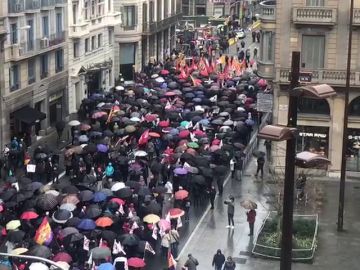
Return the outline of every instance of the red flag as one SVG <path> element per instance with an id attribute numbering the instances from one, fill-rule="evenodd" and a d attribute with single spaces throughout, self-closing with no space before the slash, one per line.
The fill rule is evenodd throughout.
<path id="1" fill-rule="evenodd" d="M 176 268 L 176 262 L 173 257 L 173 256 L 169 250 L 168 255 L 168 269 L 171 270 L 175 270 Z"/>
<path id="2" fill-rule="evenodd" d="M 44 217 L 42 222 L 36 231 L 36 233 L 34 239 L 37 244 L 41 245 L 45 244 L 46 245 L 50 244 L 53 238 L 53 233 L 52 231 L 49 223 L 47 217 Z"/>
<path id="3" fill-rule="evenodd" d="M 147 144 L 150 136 L 149 135 L 150 130 L 148 128 L 140 137 L 138 143 L 138 145 L 142 145 Z"/>

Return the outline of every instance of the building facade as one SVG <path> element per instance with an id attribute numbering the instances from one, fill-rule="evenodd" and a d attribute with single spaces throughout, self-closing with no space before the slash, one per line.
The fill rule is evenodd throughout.
<path id="1" fill-rule="evenodd" d="M 68 115 L 67 98 L 67 48 L 66 44 L 67 34 L 67 17 L 66 0 L 3 0 L 0 4 L 0 38 L 5 37 L 0 55 L 2 65 L 0 65 L 1 109 L 1 127 L 0 136 L 1 146 L 9 142 L 12 136 L 24 137 L 30 143 L 42 136 L 54 131 L 53 127 L 57 121 L 62 120 Z"/>
<path id="2" fill-rule="evenodd" d="M 166 55 L 175 47 L 176 37 L 175 27 L 181 16 L 181 0 L 114 0 L 115 10 L 121 13 L 122 19 L 122 24 L 115 27 L 114 62 L 115 75 L 121 73 L 125 80 L 133 80 L 134 71 L 140 71 L 144 66 L 148 64 L 150 58 L 153 57 L 157 60 L 164 60 Z"/>
<path id="3" fill-rule="evenodd" d="M 348 27 L 350 12 L 350 1 L 330 0 L 278 0 L 261 2 L 262 39 L 260 49 L 260 58 L 258 62 L 258 72 L 260 76 L 266 78 L 273 84 L 274 94 L 274 124 L 287 124 L 289 74 L 291 63 L 291 51 L 301 51 L 301 72 L 309 72 L 313 84 L 325 83 L 331 85 L 337 92 L 337 96 L 324 100 L 300 99 L 299 106 L 297 148 L 298 152 L 306 150 L 318 153 L 328 157 L 331 161 L 328 171 L 329 175 L 338 176 L 341 168 L 341 160 L 344 113 L 344 106 L 349 106 L 348 143 L 345 145 L 348 157 L 346 170 L 359 171 L 360 165 L 359 149 L 360 133 L 360 7 L 360 1 L 355 0 L 355 10 L 353 15 L 353 37 L 351 67 L 351 87 L 349 104 L 344 103 L 347 55 Z M 285 147 L 278 145 L 273 151 L 275 167 L 280 167 L 284 165 Z"/>
<path id="4" fill-rule="evenodd" d="M 83 99 L 100 90 L 107 91 L 114 86 L 114 71 L 113 66 L 114 60 L 114 27 L 121 24 L 121 19 L 120 12 L 114 11 L 113 1 L 95 0 L 91 1 L 85 0 L 68 0 L 67 10 L 68 8 L 69 58 L 69 98 L 68 98 L 70 114 L 76 113 Z"/>

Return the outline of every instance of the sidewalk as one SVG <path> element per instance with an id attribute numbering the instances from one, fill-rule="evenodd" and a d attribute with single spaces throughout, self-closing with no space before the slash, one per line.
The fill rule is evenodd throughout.
<path id="1" fill-rule="evenodd" d="M 252 257 L 251 252 L 254 239 L 248 236 L 249 230 L 245 212 L 239 204 L 242 199 L 249 198 L 257 202 L 258 206 L 255 228 L 255 232 L 259 229 L 268 211 L 273 209 L 272 204 L 275 199 L 274 193 L 280 188 L 273 183 L 266 168 L 263 181 L 254 177 L 256 169 L 256 159 L 253 158 L 246 170 L 242 182 L 229 179 L 224 189 L 224 194 L 222 198 L 217 197 L 215 210 L 207 210 L 182 250 L 177 269 L 180 269 L 186 260 L 188 253 L 192 253 L 199 261 L 198 270 L 206 270 L 213 269 L 211 265 L 212 258 L 219 247 L 226 256 L 233 256 L 238 268 L 242 270 L 271 270 L 279 269 L 279 261 Z M 336 230 L 338 199 L 338 182 L 315 182 L 316 189 L 324 192 L 322 204 L 315 203 L 314 194 L 309 191 L 309 202 L 306 206 L 301 203 L 295 206 L 295 212 L 303 214 L 318 213 L 320 221 L 318 240 L 318 248 L 315 254 L 315 258 L 313 264 L 293 263 L 293 269 L 298 270 L 314 269 L 319 270 L 329 270 L 342 268 L 351 270 L 359 269 L 358 265 L 360 261 L 358 254 L 360 247 L 360 218 L 357 205 L 360 200 L 360 183 L 348 183 L 346 190 L 345 216 L 344 221 L 347 231 L 339 234 Z M 235 229 L 231 230 L 224 228 L 227 224 L 227 209 L 223 202 L 231 193 L 235 198 Z M 259 148 L 263 149 L 263 142 L 260 140 Z"/>

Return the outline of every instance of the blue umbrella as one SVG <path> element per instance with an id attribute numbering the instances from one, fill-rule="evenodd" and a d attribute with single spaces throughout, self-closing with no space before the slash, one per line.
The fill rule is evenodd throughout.
<path id="1" fill-rule="evenodd" d="M 184 168 L 179 167 L 179 168 L 174 169 L 174 173 L 177 175 L 185 175 L 189 172 Z"/>
<path id="2" fill-rule="evenodd" d="M 107 196 L 105 193 L 101 192 L 95 192 L 93 196 L 93 201 L 96 202 L 101 202 L 106 200 Z"/>
<path id="3" fill-rule="evenodd" d="M 255 123 L 252 119 L 248 119 L 244 121 L 246 122 L 245 123 L 250 126 L 254 125 Z"/>
<path id="4" fill-rule="evenodd" d="M 103 263 L 102 265 L 101 263 L 97 269 L 100 270 L 115 270 L 115 267 L 110 263 Z"/>
<path id="5" fill-rule="evenodd" d="M 91 219 L 82 219 L 78 225 L 77 226 L 78 229 L 85 230 L 94 230 L 96 227 L 96 223 Z"/>
<path id="6" fill-rule="evenodd" d="M 209 120 L 205 118 L 205 119 L 200 120 L 199 123 L 205 126 L 208 126 L 210 122 L 209 121 Z"/>
<path id="7" fill-rule="evenodd" d="M 97 150 L 102 153 L 106 153 L 108 151 L 108 147 L 106 145 L 102 144 L 98 144 L 97 146 Z"/>

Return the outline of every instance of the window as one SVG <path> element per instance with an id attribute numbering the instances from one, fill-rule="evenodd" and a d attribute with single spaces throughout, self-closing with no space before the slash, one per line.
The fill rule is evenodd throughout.
<path id="1" fill-rule="evenodd" d="M 98 47 L 97 45 L 98 48 L 102 47 L 102 34 L 98 34 Z"/>
<path id="2" fill-rule="evenodd" d="M 75 3 L 72 7 L 73 20 L 73 24 L 76 24 L 77 20 L 77 6 Z"/>
<path id="3" fill-rule="evenodd" d="M 89 45 L 89 38 L 86 38 L 85 41 L 85 53 L 89 52 L 89 48 L 90 50 Z"/>
<path id="4" fill-rule="evenodd" d="M 161 16 L 162 7 L 161 2 L 162 4 L 162 0 L 157 0 L 157 17 L 156 15 L 157 21 L 161 21 L 161 18 L 162 14 Z"/>
<path id="5" fill-rule="evenodd" d="M 306 6 L 324 6 L 324 0 L 306 0 Z"/>
<path id="6" fill-rule="evenodd" d="M 303 35 L 302 37 L 301 66 L 303 68 L 315 69 L 324 68 L 324 60 L 325 40 L 325 36 L 324 36 Z"/>
<path id="7" fill-rule="evenodd" d="M 274 43 L 273 45 L 274 39 L 274 33 L 269 31 L 265 31 L 262 35 L 261 46 L 261 50 L 260 54 L 261 56 L 261 60 L 266 63 L 271 62 L 269 63 L 273 63 L 274 47 Z"/>
<path id="8" fill-rule="evenodd" d="M 60 34 L 61 34 L 63 30 L 62 21 L 62 13 L 57 13 L 56 16 L 56 33 L 58 37 L 59 35 Z"/>
<path id="9" fill-rule="evenodd" d="M 28 83 L 29 85 L 35 82 L 36 80 L 35 60 L 34 58 L 28 61 Z"/>
<path id="10" fill-rule="evenodd" d="M 42 31 L 43 37 L 49 37 L 49 20 L 48 16 L 44 16 L 43 18 L 42 16 Z"/>
<path id="11" fill-rule="evenodd" d="M 189 6 L 187 5 L 183 5 L 182 8 L 182 12 L 184 16 L 189 16 L 190 14 Z"/>
<path id="12" fill-rule="evenodd" d="M 74 58 L 78 58 L 80 56 L 79 53 L 79 43 L 80 42 L 76 41 L 74 42 L 73 43 L 73 56 Z"/>
<path id="13" fill-rule="evenodd" d="M 110 28 L 108 31 L 108 34 L 109 46 L 112 46 L 113 40 L 113 32 Z"/>
<path id="14" fill-rule="evenodd" d="M 135 6 L 124 6 L 123 19 L 123 23 L 125 27 L 134 27 L 135 25 L 135 15 L 136 17 L 135 10 Z"/>
<path id="15" fill-rule="evenodd" d="M 215 5 L 214 6 L 213 13 L 214 17 L 220 17 L 224 15 L 224 4 L 217 4 Z"/>
<path id="16" fill-rule="evenodd" d="M 202 6 L 198 5 L 196 7 L 196 14 L 194 15 L 206 15 L 206 6 Z"/>
<path id="17" fill-rule="evenodd" d="M 108 1 L 108 11 L 111 11 L 111 2 L 113 1 L 109 0 Z"/>
<path id="18" fill-rule="evenodd" d="M 47 77 L 48 75 L 48 54 L 43 54 L 42 56 L 41 54 L 40 61 L 40 78 L 43 79 Z"/>
<path id="19" fill-rule="evenodd" d="M 90 19 L 89 18 L 89 6 L 87 1 L 85 1 L 84 6 L 85 21 L 86 20 Z"/>
<path id="20" fill-rule="evenodd" d="M 163 11 L 164 11 L 163 17 L 166 18 L 168 17 L 169 12 L 168 1 L 164 1 L 164 7 Z"/>
<path id="21" fill-rule="evenodd" d="M 95 50 L 96 48 L 96 36 L 92 36 L 91 39 L 91 50 Z"/>
<path id="22" fill-rule="evenodd" d="M 175 13 L 175 0 L 171 0 L 171 15 L 174 15 Z"/>
<path id="23" fill-rule="evenodd" d="M 20 88 L 20 69 L 19 65 L 14 65 L 9 69 L 10 83 L 10 91 L 14 91 Z"/>
<path id="24" fill-rule="evenodd" d="M 17 44 L 18 42 L 18 34 L 17 23 L 14 23 L 10 25 L 11 33 L 10 32 L 11 38 L 11 44 Z"/>
<path id="25" fill-rule="evenodd" d="M 27 21 L 27 25 L 30 27 L 27 31 L 27 50 L 31 51 L 32 49 L 33 51 L 34 45 L 34 22 L 32 19 Z"/>
<path id="26" fill-rule="evenodd" d="M 55 71 L 58 72 L 62 71 L 64 67 L 63 62 L 63 49 L 62 49 L 55 51 Z"/>
<path id="27" fill-rule="evenodd" d="M 152 1 L 150 2 L 149 11 L 149 17 L 150 23 L 154 22 L 154 2 Z"/>
<path id="28" fill-rule="evenodd" d="M 92 0 L 91 5 L 91 16 L 95 16 L 96 8 L 96 4 L 95 0 Z"/>

